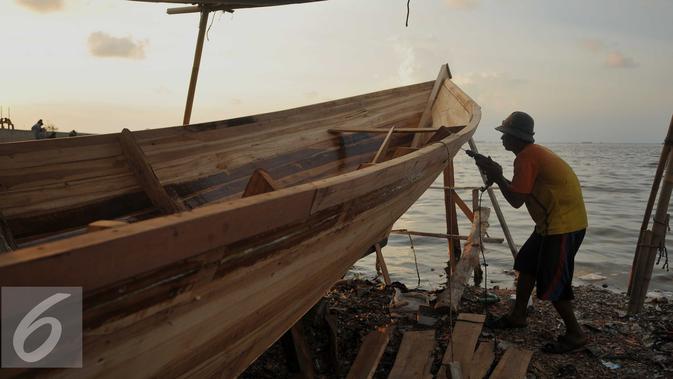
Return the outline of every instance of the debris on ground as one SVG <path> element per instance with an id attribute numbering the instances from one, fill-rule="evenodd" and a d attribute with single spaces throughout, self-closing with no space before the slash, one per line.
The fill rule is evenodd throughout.
<path id="1" fill-rule="evenodd" d="M 550 302 L 534 300 L 529 307 L 528 327 L 520 329 L 494 330 L 484 327 L 479 341 L 496 341 L 496 363 L 508 347 L 514 346 L 533 351 L 533 357 L 528 367 L 527 378 L 605 378 L 624 377 L 673 378 L 673 303 L 666 296 L 652 295 L 639 315 L 629 317 L 625 311 L 629 299 L 624 295 L 593 286 L 575 287 L 575 313 L 590 341 L 584 350 L 566 354 L 548 354 L 541 351 L 542 347 L 564 332 L 562 322 Z M 302 322 L 308 344 L 313 351 L 313 361 L 317 376 L 327 378 L 345 378 L 358 352 L 363 338 L 370 332 L 384 326 L 394 326 L 390 339 L 374 375 L 375 378 L 386 378 L 391 371 L 404 331 L 434 329 L 437 342 L 432 369 L 433 375 L 438 372 L 443 354 L 450 340 L 457 313 L 436 313 L 431 305 L 437 294 L 420 290 L 408 291 L 403 284 L 397 283 L 387 287 L 381 283 L 362 280 L 351 279 L 342 281 L 327 294 L 321 303 L 309 312 Z M 496 287 L 485 292 L 484 288 L 466 287 L 460 307 L 460 313 L 489 314 L 496 317 L 505 314 L 509 308 L 514 290 Z M 242 374 L 240 378 L 290 378 L 296 374 L 296 365 L 289 364 L 280 341 L 275 344 Z M 336 337 L 332 347 L 329 329 L 325 327 L 325 314 L 332 318 Z"/>

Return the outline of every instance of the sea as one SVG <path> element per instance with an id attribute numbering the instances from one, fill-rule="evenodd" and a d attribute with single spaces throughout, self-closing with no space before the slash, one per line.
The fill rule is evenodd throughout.
<path id="1" fill-rule="evenodd" d="M 584 143 L 540 143 L 552 150 L 571 166 L 579 178 L 588 214 L 589 225 L 586 236 L 576 257 L 573 285 L 596 285 L 618 292 L 626 290 L 641 225 L 663 144 Z M 447 240 L 440 238 L 412 236 L 391 234 L 383 253 L 392 281 L 398 281 L 410 288 L 433 290 L 445 287 L 448 255 Z M 443 190 L 430 188 L 426 191 L 395 224 L 393 228 L 434 233 L 446 233 L 446 227 Z M 513 258 L 506 241 L 501 244 L 493 243 L 484 244 L 487 282 L 487 287 L 514 288 Z M 518 209 L 511 207 L 496 189 L 496 196 L 517 248 L 523 244 L 533 231 L 533 223 L 524 206 Z M 461 151 L 454 159 L 456 187 L 474 187 L 483 185 L 474 161 Z M 501 164 L 506 177 L 511 178 L 514 154 L 505 150 L 499 142 L 476 142 L 479 152 L 492 158 Z M 649 290 L 661 293 L 666 296 L 673 294 L 673 272 L 662 268 L 665 261 L 664 256 L 654 268 Z M 370 279 L 376 276 L 374 253 L 356 262 L 349 275 Z M 492 237 L 505 237 L 496 215 L 492 209 L 487 233 Z M 465 235 L 469 232 L 471 223 L 458 208 L 458 219 L 460 234 Z M 468 189 L 457 193 L 468 205 L 472 205 L 472 193 Z M 481 206 L 492 208 L 488 194 L 481 195 Z M 441 173 L 432 186 L 443 186 Z M 669 234 L 666 245 L 673 246 L 673 237 Z M 673 249 L 670 258 L 673 262 Z"/>

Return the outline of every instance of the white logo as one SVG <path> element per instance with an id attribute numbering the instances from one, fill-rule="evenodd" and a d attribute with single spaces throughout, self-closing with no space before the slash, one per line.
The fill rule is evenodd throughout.
<path id="1" fill-rule="evenodd" d="M 71 294 L 61 293 L 56 293 L 41 302 L 37 305 L 25 315 L 18 325 L 14 333 L 12 342 L 16 353 L 23 361 L 31 363 L 39 361 L 51 353 L 58 343 L 61 337 L 63 328 L 61 322 L 57 319 L 53 317 L 49 317 L 37 318 L 43 313 L 56 304 L 71 296 Z M 50 325 L 51 331 L 48 338 L 37 348 L 31 352 L 25 352 L 25 341 L 34 331 L 46 324 Z"/>

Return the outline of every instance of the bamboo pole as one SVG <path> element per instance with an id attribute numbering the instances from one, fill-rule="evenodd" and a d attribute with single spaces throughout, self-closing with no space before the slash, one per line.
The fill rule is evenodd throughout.
<path id="1" fill-rule="evenodd" d="M 517 249 L 515 245 L 510 232 L 503 214 L 499 205 L 493 189 L 489 187 L 487 190 L 489 197 L 497 216 L 499 222 L 501 226 L 509 247 L 511 251 L 513 257 L 516 257 Z M 468 142 L 471 150 L 478 153 L 478 150 L 474 141 L 471 137 Z M 485 175 L 480 173 L 485 184 L 486 183 L 486 179 Z"/>
<path id="2" fill-rule="evenodd" d="M 668 223 L 668 208 L 673 188 L 673 153 L 669 151 L 664 172 L 663 181 L 653 222 L 652 231 L 652 235 L 650 243 L 642 243 L 637 248 L 636 254 L 638 266 L 632 269 L 633 275 L 632 281 L 633 285 L 629 301 L 628 312 L 632 314 L 638 313 L 642 308 L 649 285 L 658 248 L 665 239 Z"/>
<path id="3" fill-rule="evenodd" d="M 654 203 L 658 192 L 666 160 L 667 160 L 673 143 L 673 116 L 672 116 L 665 141 L 660 157 L 649 197 L 640 231 L 632 266 L 632 271 L 629 277 L 627 295 L 631 295 L 633 284 L 633 278 L 634 274 L 633 270 L 637 263 L 639 247 L 643 242 L 643 233 L 648 230 L 649 222 Z"/>
<path id="4" fill-rule="evenodd" d="M 203 47 L 205 32 L 209 13 L 209 9 L 201 5 L 201 11 L 198 35 L 193 64 L 192 72 L 188 92 L 183 121 L 183 125 L 188 125 L 190 122 L 196 86 L 199 70 Z"/>

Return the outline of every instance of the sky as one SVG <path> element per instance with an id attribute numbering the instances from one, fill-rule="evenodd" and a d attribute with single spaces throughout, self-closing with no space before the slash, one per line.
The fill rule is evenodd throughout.
<path id="1" fill-rule="evenodd" d="M 405 27 L 407 0 L 329 0 L 316 3 L 212 13 L 203 53 L 191 122 L 204 122 L 291 108 L 435 79 L 441 64 L 448 63 L 455 82 L 482 106 L 482 120 L 475 138 L 494 142 L 501 135 L 493 129 L 513 110 L 524 110 L 534 117 L 538 142 L 663 142 L 673 111 L 673 0 L 595 0 L 591 1 L 487 0 L 410 0 L 409 26 Z M 166 15 L 166 9 L 175 5 L 113 0 L 1 0 L 0 5 L 0 105 L 18 128 L 29 129 L 39 118 L 63 131 L 103 133 L 181 125 L 198 29 L 198 14 Z"/>

